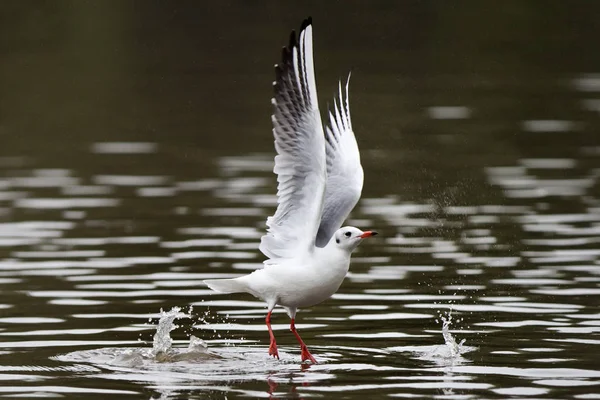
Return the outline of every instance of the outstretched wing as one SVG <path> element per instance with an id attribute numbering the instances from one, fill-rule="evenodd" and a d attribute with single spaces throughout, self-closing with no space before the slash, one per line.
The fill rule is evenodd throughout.
<path id="1" fill-rule="evenodd" d="M 351 123 L 348 98 L 349 76 L 345 86 L 345 96 L 343 95 L 341 81 L 339 85 L 339 93 L 338 98 L 334 100 L 333 110 L 329 110 L 329 122 L 326 128 L 326 149 L 327 177 L 325 197 L 322 217 L 317 235 L 316 246 L 323 247 L 327 244 L 337 229 L 339 229 L 360 198 L 363 185 L 363 171 L 360 161 L 360 154 Z"/>
<path id="2" fill-rule="evenodd" d="M 313 61 L 312 22 L 310 18 L 303 22 L 298 41 L 293 31 L 291 35 L 289 45 L 283 49 L 282 62 L 276 66 L 276 80 L 274 84 L 275 95 L 273 100 L 274 110 L 272 117 L 276 153 L 274 171 L 277 175 L 278 187 L 278 206 L 275 214 L 267 219 L 268 230 L 261 240 L 260 249 L 266 256 L 273 259 L 301 257 L 313 250 L 317 231 L 321 218 L 326 179 L 325 139 L 318 107 Z"/>

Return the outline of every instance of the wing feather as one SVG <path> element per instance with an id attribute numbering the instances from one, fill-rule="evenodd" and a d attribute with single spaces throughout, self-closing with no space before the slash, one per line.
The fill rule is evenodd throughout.
<path id="1" fill-rule="evenodd" d="M 272 117 L 273 131 L 276 153 L 274 169 L 278 183 L 278 205 L 275 214 L 267 219 L 267 232 L 261 239 L 260 250 L 271 259 L 295 258 L 311 252 L 314 248 L 315 240 L 322 213 L 327 171 L 326 161 L 325 137 L 319 112 L 313 61 L 312 30 L 311 20 L 307 18 L 302 25 L 298 41 L 294 32 L 291 33 L 289 45 L 282 50 L 282 62 L 276 66 L 276 79 L 274 83 L 273 113 Z"/>
<path id="2" fill-rule="evenodd" d="M 341 81 L 338 88 L 338 98 L 334 98 L 334 109 L 329 111 L 329 120 L 326 130 L 326 149 L 327 179 L 323 211 L 317 235 L 316 247 L 325 247 L 337 229 L 339 229 L 360 198 L 362 190 L 364 175 L 360 160 L 360 154 L 353 130 L 350 116 L 348 91 L 350 75 L 345 86 L 345 95 L 343 94 Z"/>

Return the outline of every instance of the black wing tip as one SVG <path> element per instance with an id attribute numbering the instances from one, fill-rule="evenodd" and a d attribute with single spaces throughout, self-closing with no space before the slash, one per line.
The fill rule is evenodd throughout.
<path id="1" fill-rule="evenodd" d="M 296 35 L 296 31 L 292 30 L 290 34 L 288 45 L 283 47 L 283 54 L 282 59 L 284 62 L 289 59 L 294 49 L 294 48 L 298 47 L 298 39 L 302 33 L 308 26 L 312 26 L 312 17 L 309 17 L 303 20 L 298 36 Z"/>
<path id="2" fill-rule="evenodd" d="M 307 27 L 312 25 L 312 18 L 310 16 L 303 21 L 298 35 L 296 35 L 296 31 L 292 30 L 289 37 L 289 41 L 287 46 L 283 46 L 281 52 L 281 62 L 275 65 L 276 78 L 274 87 L 276 94 L 283 90 L 282 86 L 284 86 L 283 80 L 287 72 L 293 69 L 293 58 L 294 52 L 298 50 L 299 45 L 298 40 Z"/>
<path id="3" fill-rule="evenodd" d="M 313 17 L 309 16 L 307 18 L 303 20 L 300 30 L 300 32 L 304 31 L 307 27 L 312 25 L 312 18 Z"/>

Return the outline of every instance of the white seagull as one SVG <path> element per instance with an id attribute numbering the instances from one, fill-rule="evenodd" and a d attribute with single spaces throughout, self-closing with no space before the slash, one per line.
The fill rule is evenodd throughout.
<path id="1" fill-rule="evenodd" d="M 262 238 L 259 248 L 268 258 L 263 267 L 247 275 L 232 279 L 204 280 L 205 284 L 217 292 L 226 293 L 246 292 L 266 302 L 268 307 L 266 322 L 270 337 L 269 355 L 279 358 L 276 342 L 271 326 L 271 313 L 276 305 L 284 306 L 291 320 L 290 328 L 300 344 L 302 361 L 316 362 L 295 328 L 295 316 L 298 309 L 315 305 L 331 297 L 340 287 L 349 269 L 351 253 L 366 238 L 377 234 L 373 231 L 363 231 L 354 227 L 340 227 L 360 198 L 363 184 L 363 171 L 358 148 L 351 124 L 348 100 L 348 81 L 343 95 L 340 81 L 338 99 L 334 99 L 333 110 L 329 110 L 329 122 L 324 132 L 318 105 L 313 60 L 312 21 L 309 17 L 302 23 L 298 41 L 294 31 L 291 35 L 289 45 L 283 48 L 281 64 L 275 66 L 277 80 L 273 83 L 275 95 L 272 101 L 274 108 L 272 119 L 276 154 L 274 168 L 278 183 L 278 205 L 275 214 L 267 219 L 267 232 Z"/>

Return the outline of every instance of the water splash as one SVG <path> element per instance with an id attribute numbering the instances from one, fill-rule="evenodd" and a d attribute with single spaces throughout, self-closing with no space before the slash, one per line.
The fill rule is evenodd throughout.
<path id="1" fill-rule="evenodd" d="M 209 351 L 207 343 L 203 340 L 188 333 L 189 339 L 189 344 L 187 348 L 173 347 L 173 340 L 170 333 L 179 327 L 174 321 L 183 318 L 193 318 L 191 306 L 187 312 L 183 312 L 181 307 L 174 307 L 167 311 L 160 310 L 160 315 L 153 338 L 152 348 L 147 347 L 141 348 L 106 348 L 78 351 L 56 357 L 57 360 L 73 362 L 89 362 L 100 365 L 126 367 L 140 369 L 155 368 L 158 362 L 162 365 L 180 362 L 202 362 L 212 359 L 219 359 L 223 357 Z"/>
<path id="2" fill-rule="evenodd" d="M 181 307 L 174 306 L 171 310 L 167 312 L 160 310 L 160 316 L 155 334 L 153 340 L 152 356 L 156 362 L 174 362 L 187 360 L 188 361 L 203 359 L 216 356 L 208 352 L 208 346 L 205 341 L 193 335 L 188 334 L 190 341 L 187 349 L 178 349 L 172 347 L 173 340 L 170 334 L 173 330 L 178 328 L 179 326 L 175 324 L 176 320 L 182 318 L 193 318 L 191 305 L 187 313 L 182 312 Z"/>
<path id="3" fill-rule="evenodd" d="M 447 319 L 442 315 L 440 317 L 443 323 L 442 328 L 442 333 L 445 343 L 447 349 L 449 353 L 449 358 L 454 360 L 458 357 L 460 357 L 463 352 L 463 346 L 466 340 L 467 339 L 462 339 L 458 344 L 450 332 L 449 328 L 452 322 L 452 309 L 451 307 L 447 314 Z"/>
<path id="4" fill-rule="evenodd" d="M 446 317 L 440 314 L 440 318 L 442 321 L 442 333 L 445 343 L 446 355 L 443 356 L 446 361 L 444 372 L 444 381 L 447 386 L 441 390 L 445 396 L 456 396 L 452 385 L 454 377 L 453 367 L 457 364 L 459 364 L 463 361 L 462 354 L 468 350 L 464 345 L 466 339 L 462 339 L 458 344 L 450 331 L 450 326 L 452 323 L 452 307 L 451 305 Z"/>
<path id="5" fill-rule="evenodd" d="M 466 339 L 463 339 L 458 343 L 450 331 L 453 320 L 452 311 L 453 313 L 452 307 L 450 307 L 445 316 L 441 315 L 439 317 L 442 323 L 442 334 L 444 341 L 443 345 L 429 346 L 425 346 L 411 350 L 417 354 L 418 354 L 418 358 L 436 363 L 438 365 L 445 367 L 451 367 L 455 365 L 458 365 L 466 361 L 462 356 L 464 354 L 476 349 L 470 346 L 465 346 Z"/>
<path id="6" fill-rule="evenodd" d="M 173 341 L 169 333 L 178 327 L 174 322 L 177 319 L 186 317 L 191 318 L 191 315 L 182 312 L 180 307 L 175 306 L 170 311 L 166 312 L 161 309 L 160 312 L 160 317 L 155 335 L 153 337 L 153 355 L 158 358 L 159 358 L 161 354 L 168 354 L 172 347 L 172 343 Z"/>

